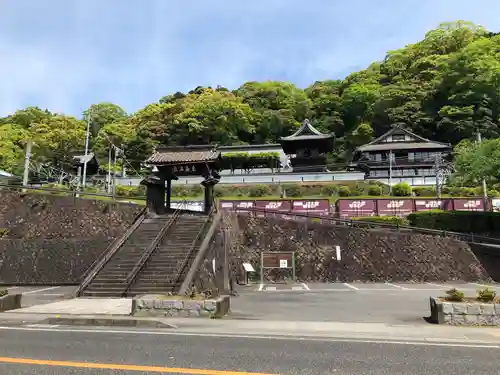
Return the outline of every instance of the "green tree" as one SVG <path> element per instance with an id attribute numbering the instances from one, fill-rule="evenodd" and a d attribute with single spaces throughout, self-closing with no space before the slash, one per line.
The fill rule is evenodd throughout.
<path id="1" fill-rule="evenodd" d="M 84 111 L 83 115 L 83 119 L 86 123 L 90 118 L 91 131 L 92 137 L 97 137 L 98 133 L 105 126 L 117 122 L 122 121 L 128 117 L 127 112 L 119 106 L 112 103 L 106 102 L 96 104 L 92 104 L 88 109 Z"/>
<path id="2" fill-rule="evenodd" d="M 253 140 L 256 143 L 276 142 L 280 137 L 288 135 L 299 127 L 302 121 L 309 115 L 311 107 L 311 102 L 304 91 L 290 83 L 275 81 L 267 81 L 263 82 L 247 82 L 235 91 L 236 95 L 242 98 L 244 103 L 248 104 L 257 114 L 257 124 L 255 128 L 255 136 Z"/>

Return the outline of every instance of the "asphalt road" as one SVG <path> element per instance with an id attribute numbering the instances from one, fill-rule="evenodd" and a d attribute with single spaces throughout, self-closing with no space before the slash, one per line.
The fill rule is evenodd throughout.
<path id="1" fill-rule="evenodd" d="M 310 374 L 375 375 L 400 374 L 411 375 L 447 375 L 464 374 L 489 375 L 498 373 L 498 356 L 500 349 L 483 347 L 478 348 L 423 344 L 366 343 L 257 338 L 222 338 L 187 336 L 156 335 L 92 332 L 76 332 L 10 331 L 0 333 L 0 374 L 5 375 L 15 375 L 130 374 L 173 373 L 213 375 L 239 375 L 245 373 L 306 375 Z"/>

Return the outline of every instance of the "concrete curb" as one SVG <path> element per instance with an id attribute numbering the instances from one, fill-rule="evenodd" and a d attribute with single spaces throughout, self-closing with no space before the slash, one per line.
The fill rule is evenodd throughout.
<path id="1" fill-rule="evenodd" d="M 72 317 L 51 317 L 39 322 L 42 324 L 76 326 L 102 326 L 127 327 L 150 328 L 170 328 L 174 329 L 179 327 L 172 324 L 169 324 L 158 320 L 150 319 L 125 318 L 111 317 L 92 318 Z"/>

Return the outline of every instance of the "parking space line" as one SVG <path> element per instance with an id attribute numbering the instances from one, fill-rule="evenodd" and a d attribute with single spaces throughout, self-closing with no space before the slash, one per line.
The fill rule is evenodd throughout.
<path id="1" fill-rule="evenodd" d="M 343 283 L 343 285 L 349 288 L 354 290 L 359 291 L 360 289 L 347 283 Z"/>
<path id="2" fill-rule="evenodd" d="M 303 288 L 309 291 L 310 291 L 309 285 L 308 287 L 306 283 L 302 283 Z"/>
<path id="3" fill-rule="evenodd" d="M 61 287 L 59 286 L 55 286 L 53 287 L 49 287 L 35 290 L 27 292 L 24 292 L 23 295 L 30 294 L 38 293 L 39 292 L 51 290 L 56 289 Z"/>
<path id="4" fill-rule="evenodd" d="M 277 289 L 277 288 L 273 286 L 269 286 L 264 290 L 269 291 L 276 291 Z"/>
<path id="5" fill-rule="evenodd" d="M 412 288 L 408 288 L 404 287 L 394 284 L 387 282 L 385 282 L 386 285 L 396 288 L 403 290 L 408 290 Z"/>
<path id="6" fill-rule="evenodd" d="M 495 285 L 490 285 L 475 283 L 472 282 L 467 284 L 471 284 L 482 287 L 487 287 L 487 288 L 491 287 L 495 287 Z"/>
<path id="7" fill-rule="evenodd" d="M 264 287 L 264 284 L 262 283 L 260 283 L 258 290 L 258 291 L 262 291 Z"/>
<path id="8" fill-rule="evenodd" d="M 7 287 L 8 290 L 14 290 L 20 288 L 16 286 L 17 287 Z"/>
<path id="9" fill-rule="evenodd" d="M 429 282 L 428 282 L 425 284 L 441 288 L 445 288 L 448 286 L 444 285 L 441 285 Z"/>

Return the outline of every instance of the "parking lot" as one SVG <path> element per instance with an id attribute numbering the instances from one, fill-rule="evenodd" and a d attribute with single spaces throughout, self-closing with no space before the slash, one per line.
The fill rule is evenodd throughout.
<path id="1" fill-rule="evenodd" d="M 231 299 L 231 307 L 234 319 L 250 319 L 304 321 L 369 322 L 377 323 L 402 324 L 427 324 L 423 318 L 430 315 L 429 302 L 429 296 L 443 296 L 446 290 L 456 288 L 463 291 L 466 296 L 475 296 L 478 289 L 489 287 L 495 290 L 500 296 L 500 284 L 484 284 L 459 282 L 437 283 L 354 283 L 329 283 L 259 284 L 238 288 L 239 296 Z"/>

